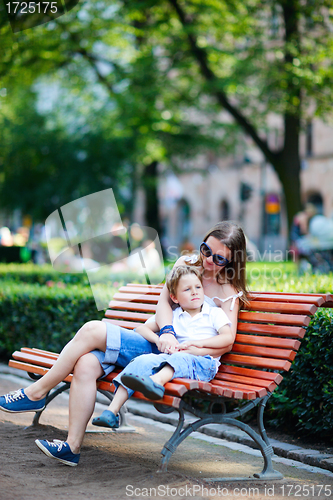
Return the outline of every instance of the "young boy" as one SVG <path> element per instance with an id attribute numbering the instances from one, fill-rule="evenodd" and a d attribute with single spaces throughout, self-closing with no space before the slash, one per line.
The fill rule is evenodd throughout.
<path id="1" fill-rule="evenodd" d="M 220 356 L 231 349 L 234 339 L 230 326 L 231 322 L 223 310 L 218 307 L 211 307 L 204 300 L 204 293 L 202 285 L 202 278 L 197 268 L 189 266 L 177 266 L 171 273 L 167 279 L 167 285 L 172 301 L 180 306 L 173 311 L 173 327 L 179 344 L 176 351 L 171 353 L 147 354 L 139 356 L 131 361 L 128 365 L 114 380 L 117 390 L 113 400 L 108 408 L 100 416 L 93 419 L 92 423 L 97 426 L 115 428 L 119 428 L 119 409 L 135 391 L 139 391 L 147 398 L 157 400 L 162 398 L 165 390 L 163 386 L 173 378 L 180 377 L 209 381 L 214 377 L 218 369 Z M 136 331 L 149 341 L 155 344 L 159 329 L 154 320 L 136 328 Z"/>

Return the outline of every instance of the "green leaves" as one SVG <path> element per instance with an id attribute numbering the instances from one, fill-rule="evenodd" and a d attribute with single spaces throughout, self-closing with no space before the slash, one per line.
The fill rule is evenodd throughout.
<path id="1" fill-rule="evenodd" d="M 94 319 L 102 319 L 104 313 L 97 311 L 94 298 L 89 287 L 80 285 L 68 285 L 64 288 L 56 285 L 50 287 L 37 284 L 24 284 L 5 281 L 1 281 L 0 294 L 0 356 L 9 357 L 13 351 L 23 346 L 37 347 L 48 350 L 59 352 L 85 322 Z"/>
<path id="2" fill-rule="evenodd" d="M 308 327 L 299 351 L 293 363 L 291 371 L 286 374 L 279 388 L 275 391 L 270 399 L 268 417 L 269 422 L 290 431 L 293 427 L 301 434 L 324 437 L 333 441 L 333 365 L 333 311 L 329 309 L 319 309 Z"/>

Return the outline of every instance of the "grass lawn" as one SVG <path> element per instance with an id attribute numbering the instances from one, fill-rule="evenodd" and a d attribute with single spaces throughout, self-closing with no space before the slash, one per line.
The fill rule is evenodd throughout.
<path id="1" fill-rule="evenodd" d="M 292 262 L 248 262 L 246 267 L 248 284 L 249 289 L 255 291 L 274 291 L 287 292 L 310 293 L 333 293 L 333 273 L 313 275 L 309 274 L 299 275 L 296 263 Z"/>

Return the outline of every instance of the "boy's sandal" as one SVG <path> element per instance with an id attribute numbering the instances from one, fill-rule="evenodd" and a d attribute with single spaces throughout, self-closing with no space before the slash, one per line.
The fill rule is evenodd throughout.
<path id="1" fill-rule="evenodd" d="M 95 417 L 92 421 L 92 424 L 96 426 L 111 428 L 119 428 L 119 416 L 108 410 L 105 410 L 99 417 Z"/>
<path id="2" fill-rule="evenodd" d="M 124 373 L 121 378 L 122 383 L 127 387 L 133 390 L 140 392 L 147 398 L 153 400 L 158 400 L 163 398 L 165 390 L 163 386 L 154 382 L 149 376 L 141 376 L 135 375 L 131 373 Z"/>

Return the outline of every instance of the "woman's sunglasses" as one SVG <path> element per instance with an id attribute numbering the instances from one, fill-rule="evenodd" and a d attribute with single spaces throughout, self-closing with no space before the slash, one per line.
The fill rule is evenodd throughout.
<path id="1" fill-rule="evenodd" d="M 208 258 L 208 257 L 212 256 L 214 264 L 218 266 L 226 266 L 230 261 L 224 257 L 218 254 L 213 254 L 212 250 L 211 249 L 206 242 L 202 242 L 200 246 L 200 251 L 204 257 Z"/>

